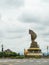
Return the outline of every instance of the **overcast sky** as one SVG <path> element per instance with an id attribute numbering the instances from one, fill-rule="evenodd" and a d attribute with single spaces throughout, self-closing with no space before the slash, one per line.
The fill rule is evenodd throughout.
<path id="1" fill-rule="evenodd" d="M 5 45 L 4 46 L 4 50 L 9 48 L 10 49 L 17 52 L 23 52 L 24 48 L 26 49 L 29 48 L 31 42 L 31 38 L 29 34 L 29 29 L 30 29 L 36 32 L 37 36 L 37 39 L 36 40 L 43 52 L 47 51 L 46 50 L 46 46 L 48 45 L 49 47 L 49 0 L 0 0 L 0 51 L 1 49 L 1 44 Z"/>

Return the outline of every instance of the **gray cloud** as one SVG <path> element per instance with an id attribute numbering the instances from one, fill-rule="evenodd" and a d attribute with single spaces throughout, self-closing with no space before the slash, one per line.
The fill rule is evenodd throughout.
<path id="1" fill-rule="evenodd" d="M 49 0 L 42 0 L 42 2 L 47 2 L 45 3 L 49 2 Z"/>
<path id="2" fill-rule="evenodd" d="M 31 23 L 35 22 L 36 23 L 40 23 L 45 25 L 49 25 L 48 22 L 49 24 L 49 11 L 48 14 L 45 14 L 46 13 L 48 12 L 45 12 L 43 15 L 43 11 L 41 16 L 41 12 L 40 14 L 38 13 L 35 14 L 35 12 L 26 12 L 28 11 L 22 13 L 22 14 L 18 19 L 22 22 L 27 23 Z M 33 15 L 33 13 L 34 13 L 34 14 Z"/>
<path id="3" fill-rule="evenodd" d="M 49 31 L 48 33 L 42 34 L 45 36 L 49 36 Z"/>
<path id="4" fill-rule="evenodd" d="M 45 39 L 47 40 L 44 40 L 44 41 L 49 43 L 49 40 Z"/>
<path id="5" fill-rule="evenodd" d="M 12 29 L 14 28 L 7 30 L 6 31 L 6 32 L 11 33 L 24 33 L 25 31 L 25 29 L 20 28 Z"/>
<path id="6" fill-rule="evenodd" d="M 40 21 L 40 17 L 38 15 L 34 15 L 34 14 L 30 12 L 26 12 L 22 14 L 19 18 L 20 21 L 25 22 L 31 23 L 32 22 L 39 22 Z"/>
<path id="7" fill-rule="evenodd" d="M 19 31 L 13 31 L 15 30 L 6 32 L 6 35 L 5 33 L 4 38 L 9 39 L 16 39 L 21 38 L 25 36 L 25 32 L 23 31 L 24 30 L 20 31 L 20 28 Z"/>
<path id="8" fill-rule="evenodd" d="M 25 8 L 21 15 L 18 17 L 19 21 L 24 22 L 24 23 L 32 23 L 32 22 L 41 23 L 42 24 L 48 25 L 49 22 L 49 2 L 44 2 L 44 0 L 43 1 L 42 0 L 40 0 L 40 2 L 37 1 L 37 3 L 35 5 L 34 4 L 31 6 L 32 8 L 29 8 L 29 9 Z M 34 2 L 33 0 L 32 2 Z M 46 1 L 46 0 L 45 1 Z M 48 1 L 48 0 L 47 0 Z"/>
<path id="9" fill-rule="evenodd" d="M 0 39 L 16 39 L 23 38 L 24 37 L 24 33 L 20 34 L 22 33 L 16 34 L 18 33 L 14 34 L 16 33 L 11 34 L 13 33 L 7 33 L 6 31 L 6 35 L 4 34 L 0 34 Z"/>
<path id="10" fill-rule="evenodd" d="M 5 36 L 4 38 L 6 39 L 19 39 L 19 38 L 23 38 L 23 35 L 22 34 L 18 34 L 18 35 L 16 34 L 14 37 L 13 35 L 11 36 L 10 34 L 8 34 L 9 36 Z M 16 35 L 17 35 L 17 36 Z"/>
<path id="11" fill-rule="evenodd" d="M 3 38 L 4 36 L 3 31 L 0 31 L 0 38 Z"/>
<path id="12" fill-rule="evenodd" d="M 15 7 L 19 7 L 24 5 L 24 0 L 0 0 L 0 7 L 1 7 L 5 8 L 3 7 L 7 8 L 8 6 L 8 8 Z"/>
<path id="13" fill-rule="evenodd" d="M 49 31 L 48 33 L 44 33 L 44 30 L 43 33 L 40 35 L 45 38 L 49 38 Z"/>
<path id="14" fill-rule="evenodd" d="M 21 38 L 25 36 L 25 31 L 27 30 L 23 27 L 24 28 L 20 27 L 14 26 L 16 27 L 11 26 L 13 27 L 9 28 L 11 27 L 7 27 L 4 35 L 4 38 L 8 39 L 12 39 Z"/>

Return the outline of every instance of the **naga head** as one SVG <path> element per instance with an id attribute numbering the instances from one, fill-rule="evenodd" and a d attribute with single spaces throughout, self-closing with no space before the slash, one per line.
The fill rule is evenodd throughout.
<path id="1" fill-rule="evenodd" d="M 31 39 L 34 40 L 35 40 L 37 36 L 35 32 L 29 29 L 29 34 L 31 34 Z"/>

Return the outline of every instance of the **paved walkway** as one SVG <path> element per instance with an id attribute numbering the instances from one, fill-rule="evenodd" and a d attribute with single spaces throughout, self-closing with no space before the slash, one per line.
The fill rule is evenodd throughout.
<path id="1" fill-rule="evenodd" d="M 49 65 L 49 59 L 0 59 L 0 65 Z"/>

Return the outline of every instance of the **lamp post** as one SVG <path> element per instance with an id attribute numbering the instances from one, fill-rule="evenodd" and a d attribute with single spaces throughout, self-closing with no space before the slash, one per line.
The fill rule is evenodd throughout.
<path id="1" fill-rule="evenodd" d="M 47 46 L 47 57 L 48 55 L 48 48 L 49 46 Z"/>

